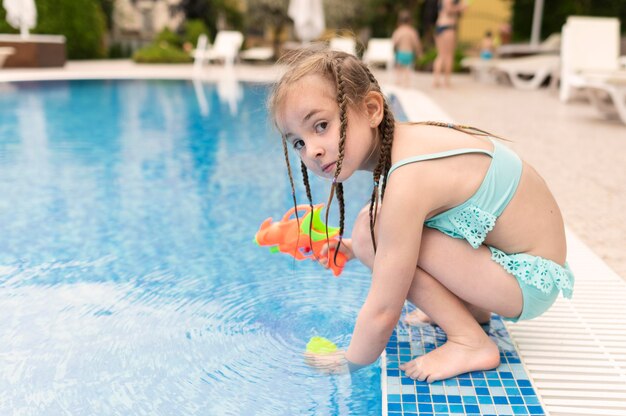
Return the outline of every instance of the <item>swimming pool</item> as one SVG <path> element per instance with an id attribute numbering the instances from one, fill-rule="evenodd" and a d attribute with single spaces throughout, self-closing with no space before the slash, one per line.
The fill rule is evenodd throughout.
<path id="1" fill-rule="evenodd" d="M 311 262 L 297 262 L 254 245 L 252 238 L 264 218 L 281 216 L 292 204 L 279 138 L 269 125 L 264 107 L 267 90 L 263 84 L 237 84 L 228 91 L 215 84 L 195 84 L 190 81 L 57 81 L 0 84 L 0 316 L 0 414 L 272 414 L 381 414 L 380 371 L 376 365 L 349 376 L 320 376 L 303 362 L 301 354 L 310 336 L 324 335 L 346 348 L 360 306 L 369 288 L 369 275 L 363 267 L 352 263 L 339 279 Z M 364 173 L 346 185 L 347 225 L 368 199 L 371 177 Z M 325 202 L 329 183 L 312 178 L 314 201 Z M 300 186 L 299 201 L 306 201 Z"/>

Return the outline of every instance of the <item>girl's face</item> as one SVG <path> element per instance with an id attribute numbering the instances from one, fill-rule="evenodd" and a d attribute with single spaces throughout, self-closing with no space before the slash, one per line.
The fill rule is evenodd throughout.
<path id="1" fill-rule="evenodd" d="M 293 147 L 308 169 L 321 177 L 331 179 L 335 176 L 336 163 L 339 157 L 340 121 L 340 111 L 336 99 L 336 93 L 329 81 L 319 75 L 308 75 L 295 82 L 286 94 L 276 114 L 277 125 L 286 138 L 288 145 Z M 364 102 L 359 111 L 348 107 L 347 113 L 348 121 L 342 170 L 338 178 L 339 183 L 345 181 L 357 170 L 373 170 L 377 160 L 376 130 L 382 116 L 372 115 L 369 106 Z"/>

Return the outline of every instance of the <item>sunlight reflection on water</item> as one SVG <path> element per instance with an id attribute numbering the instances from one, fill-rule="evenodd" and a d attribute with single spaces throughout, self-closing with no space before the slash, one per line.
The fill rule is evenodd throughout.
<path id="1" fill-rule="evenodd" d="M 0 92 L 0 273 L 0 372 L 0 414 L 288 414 L 380 414 L 380 371 L 375 365 L 352 376 L 321 376 L 304 364 L 301 354 L 310 336 L 323 335 L 347 348 L 356 316 L 369 287 L 369 276 L 363 266 L 350 265 L 338 280 L 311 262 L 298 262 L 256 246 L 251 240 L 263 218 L 281 216 L 292 204 L 279 138 L 268 125 L 264 108 L 265 85 L 243 85 L 233 113 L 233 100 L 223 100 L 214 84 L 199 85 L 205 100 L 198 99 L 198 86 L 186 81 L 76 81 L 68 82 L 19 83 Z M 347 225 L 367 200 L 371 178 L 359 175 L 346 186 Z M 329 183 L 312 179 L 315 201 L 326 201 Z M 338 223 L 335 211 L 330 222 Z"/>

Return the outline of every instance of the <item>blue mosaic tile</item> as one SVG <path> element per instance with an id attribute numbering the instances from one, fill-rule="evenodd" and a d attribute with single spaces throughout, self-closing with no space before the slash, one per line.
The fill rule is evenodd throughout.
<path id="1" fill-rule="evenodd" d="M 456 415 L 477 416 L 489 416 L 546 415 L 505 327 L 500 317 L 493 315 L 490 326 L 484 328 L 500 349 L 501 364 L 496 370 L 471 372 L 446 380 L 435 382 L 430 384 L 410 379 L 398 368 L 399 364 L 431 351 L 446 342 L 445 333 L 438 327 L 428 325 L 411 327 L 400 321 L 397 326 L 386 348 L 386 361 L 387 367 L 383 373 L 387 376 L 384 381 L 387 385 L 387 416 L 452 416 Z"/>

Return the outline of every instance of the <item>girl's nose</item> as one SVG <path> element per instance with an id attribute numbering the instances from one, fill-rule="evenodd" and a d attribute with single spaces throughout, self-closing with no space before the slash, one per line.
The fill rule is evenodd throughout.
<path id="1" fill-rule="evenodd" d="M 322 146 L 316 145 L 314 146 L 309 146 L 309 157 L 313 159 L 319 158 L 320 157 L 324 155 L 324 150 Z"/>

